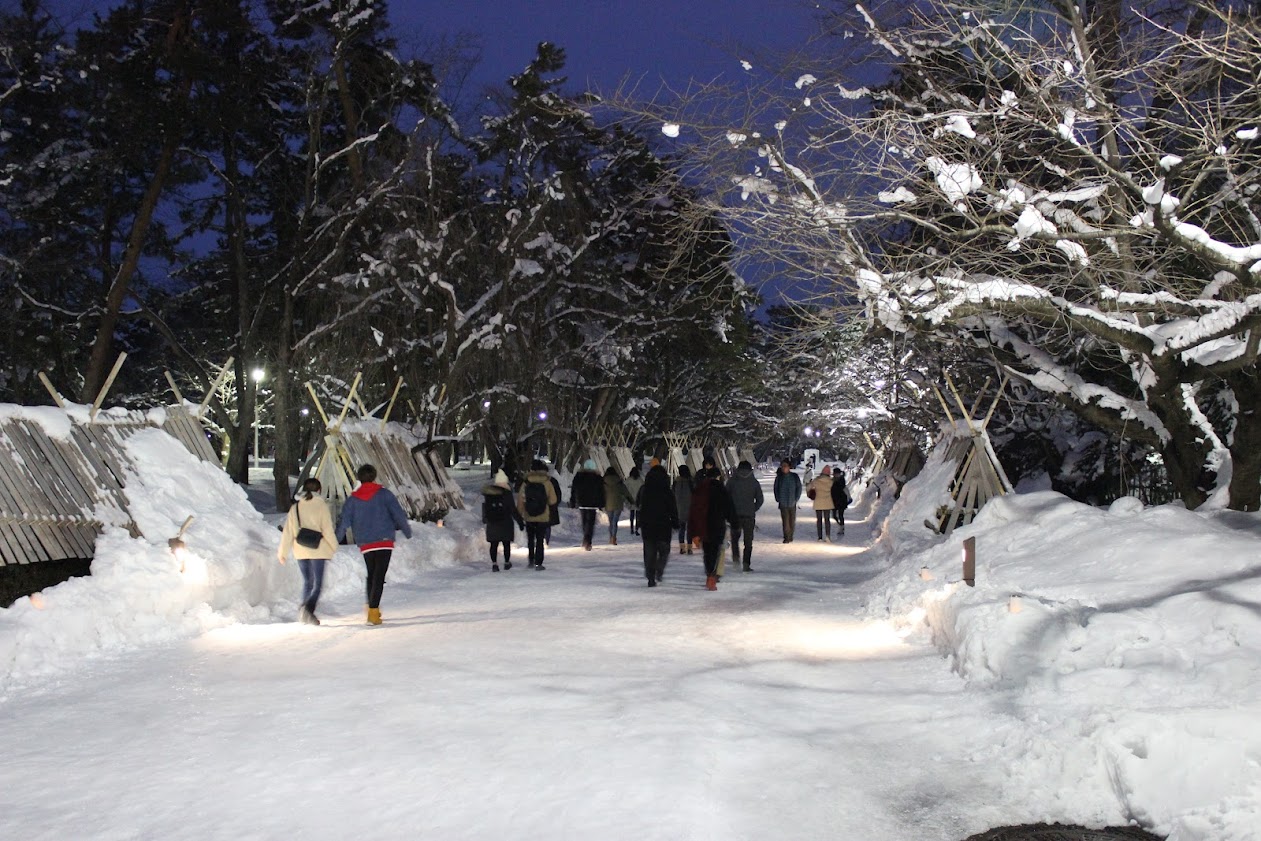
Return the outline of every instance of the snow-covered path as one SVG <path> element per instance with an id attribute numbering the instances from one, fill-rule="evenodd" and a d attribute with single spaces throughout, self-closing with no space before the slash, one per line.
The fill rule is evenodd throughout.
<path id="1" fill-rule="evenodd" d="M 386 625 L 366 627 L 357 604 L 321 604 L 322 628 L 293 624 L 235 625 L 189 641 L 127 655 L 6 699 L 0 731 L 8 762 L 0 795 L 0 839 L 415 839 L 958 839 L 974 830 L 995 786 L 996 763 L 984 761 L 1001 742 L 1007 719 L 992 708 L 996 695 L 969 693 L 946 661 L 921 638 L 902 639 L 889 624 L 857 620 L 862 582 L 876 571 L 864 564 L 865 524 L 852 524 L 844 545 L 818 543 L 805 509 L 794 544 L 781 544 L 773 502 L 761 513 L 752 574 L 728 572 L 716 593 L 704 591 L 700 557 L 673 555 L 662 587 L 644 587 L 639 543 L 623 524 L 620 546 L 598 545 L 589 553 L 554 542 L 543 573 L 527 570 L 523 546 L 516 549 L 513 571 L 491 575 L 488 564 L 438 570 L 417 584 L 388 585 L 382 607 Z M 961 753 L 961 733 L 976 733 L 977 752 Z"/>

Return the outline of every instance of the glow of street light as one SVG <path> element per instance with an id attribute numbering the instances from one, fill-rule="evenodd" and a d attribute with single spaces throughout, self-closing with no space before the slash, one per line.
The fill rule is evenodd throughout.
<path id="1" fill-rule="evenodd" d="M 538 419 L 541 421 L 545 421 L 548 416 L 546 411 L 540 411 L 538 414 Z"/>
<path id="2" fill-rule="evenodd" d="M 257 383 L 261 382 L 265 376 L 265 371 L 261 367 L 257 367 L 252 370 L 251 375 L 254 382 Z"/>
<path id="3" fill-rule="evenodd" d="M 484 409 L 489 409 L 491 404 L 489 400 L 487 400 L 482 403 Z"/>
<path id="4" fill-rule="evenodd" d="M 813 427 L 808 426 L 804 428 L 803 432 L 806 437 L 811 437 L 814 433 Z"/>

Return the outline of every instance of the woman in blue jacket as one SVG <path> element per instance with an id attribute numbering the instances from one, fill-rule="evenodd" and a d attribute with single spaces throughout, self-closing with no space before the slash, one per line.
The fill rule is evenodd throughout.
<path id="1" fill-rule="evenodd" d="M 402 531 L 409 539 L 413 535 L 407 518 L 393 493 L 376 482 L 377 472 L 374 466 L 366 463 L 356 472 L 360 485 L 347 500 L 341 511 L 336 531 L 338 542 L 344 542 L 349 531 L 360 548 L 367 570 L 365 589 L 367 602 L 367 624 L 381 625 L 380 602 L 393 547 L 396 531 Z"/>

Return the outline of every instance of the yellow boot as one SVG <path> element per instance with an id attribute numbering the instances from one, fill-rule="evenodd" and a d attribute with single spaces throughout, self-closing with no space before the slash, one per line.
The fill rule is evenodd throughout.
<path id="1" fill-rule="evenodd" d="M 367 623 L 371 625 L 378 625 L 382 624 L 382 620 L 380 610 L 379 608 L 368 608 Z"/>

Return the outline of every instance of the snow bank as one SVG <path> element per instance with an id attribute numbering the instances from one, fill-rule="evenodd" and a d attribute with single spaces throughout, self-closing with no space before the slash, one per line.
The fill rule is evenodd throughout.
<path id="1" fill-rule="evenodd" d="M 243 491 L 219 468 L 196 459 L 176 440 L 157 428 L 138 432 L 127 443 L 128 453 L 138 468 L 126 478 L 127 507 L 142 536 L 133 538 L 124 528 L 107 527 L 98 540 L 90 577 L 72 579 L 0 610 L 0 686 L 27 682 L 80 666 L 85 659 L 195 635 L 227 624 L 292 621 L 301 587 L 300 572 L 292 561 L 282 566 L 276 560 L 279 515 L 267 519 L 252 507 Z M 388 579 L 392 584 L 415 580 L 423 570 L 470 561 L 481 551 L 480 521 L 472 512 L 452 512 L 447 528 L 413 522 L 414 539 L 398 541 Z M 321 603 L 349 612 L 362 605 L 365 571 L 356 547 L 341 547 L 327 567 Z M 190 514 L 194 517 L 184 535 L 187 547 L 176 555 L 167 544 Z"/>
<path id="2" fill-rule="evenodd" d="M 995 759 L 1006 766 L 1006 788 L 995 797 L 1028 813 L 1030 819 L 1097 825 L 1133 821 L 1177 841 L 1238 841 L 1261 838 L 1261 517 L 1230 512 L 1196 513 L 1174 505 L 1145 509 L 1137 499 L 1121 499 L 1109 509 L 1092 508 L 1048 491 L 991 500 L 971 525 L 925 545 L 916 516 L 932 500 L 918 499 L 912 482 L 896 508 L 916 512 L 892 523 L 882 543 L 892 565 L 873 584 L 867 607 L 871 614 L 926 630 L 963 679 L 1004 699 L 1002 706 L 1025 723 Z M 976 537 L 976 587 L 961 584 L 961 542 Z M 888 551 L 918 545 L 914 552 Z"/>

